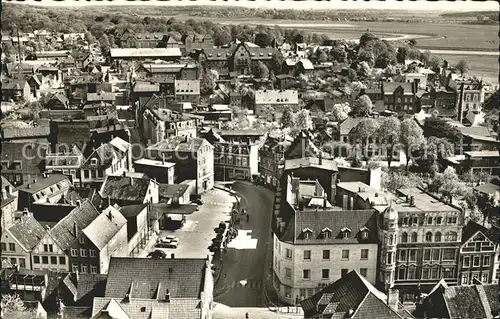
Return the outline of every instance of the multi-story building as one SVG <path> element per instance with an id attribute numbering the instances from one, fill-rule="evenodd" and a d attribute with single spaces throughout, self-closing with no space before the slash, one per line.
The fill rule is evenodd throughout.
<path id="1" fill-rule="evenodd" d="M 157 160 L 163 160 L 176 163 L 176 174 L 179 182 L 187 180 L 195 180 L 195 192 L 202 193 L 213 188 L 214 182 L 214 148 L 207 140 L 200 138 L 174 137 L 155 144 L 147 148 L 145 153 L 147 158 Z"/>
<path id="2" fill-rule="evenodd" d="M 240 130 L 224 131 L 215 130 L 211 129 L 204 137 L 214 146 L 214 163 L 215 179 L 219 180 L 236 179 L 243 179 L 247 180 L 252 179 L 258 174 L 258 151 L 262 143 L 262 138 L 265 138 L 265 133 L 257 131 Z"/>
<path id="3" fill-rule="evenodd" d="M 462 124 L 463 119 L 471 117 L 471 115 L 481 113 L 485 98 L 485 90 L 482 82 L 475 83 L 471 82 L 467 83 L 463 82 L 464 83 L 460 83 L 457 89 L 458 93 L 457 106 L 457 120 Z"/>
<path id="4" fill-rule="evenodd" d="M 462 241 L 462 228 L 464 224 L 464 217 L 460 209 L 443 202 L 438 198 L 432 196 L 417 188 L 398 189 L 398 196 L 389 201 L 390 211 L 383 217 L 389 219 L 387 223 L 392 226 L 384 231 L 384 238 L 388 238 L 390 242 L 397 243 L 395 254 L 393 250 L 385 252 L 380 256 L 381 264 L 381 277 L 385 284 L 400 291 L 403 300 L 413 300 L 416 286 L 420 285 L 423 292 L 427 291 L 442 278 L 450 282 L 458 282 L 457 269 L 459 257 L 459 251 Z M 389 274 L 382 271 L 389 266 L 394 266 L 395 271 Z M 397 211 L 397 220 L 393 220 L 396 216 Z"/>
<path id="5" fill-rule="evenodd" d="M 15 213 L 18 207 L 18 192 L 16 188 L 15 189 L 11 183 L 3 176 L 1 176 L 2 198 L 0 205 L 1 209 L 1 225 L 2 229 L 6 229 L 14 223 L 15 217 Z"/>
<path id="6" fill-rule="evenodd" d="M 242 74 L 245 73 L 249 73 L 253 66 L 259 62 L 261 62 L 269 66 L 270 66 L 272 60 L 273 54 L 280 54 L 279 50 L 275 48 L 264 48 L 244 42 L 236 43 L 235 44 L 232 49 L 230 62 L 231 71 L 236 71 Z"/>
<path id="7" fill-rule="evenodd" d="M 45 174 L 39 179 L 34 179 L 32 182 L 21 185 L 18 189 L 19 195 L 18 206 L 21 211 L 25 208 L 31 209 L 31 205 L 34 203 L 47 203 L 45 202 L 55 203 L 59 201 L 62 197 L 66 196 L 73 185 L 72 184 L 67 176 L 59 174 Z"/>
<path id="8" fill-rule="evenodd" d="M 498 228 L 494 226 L 489 229 L 474 222 L 470 221 L 463 229 L 462 242 L 460 249 L 460 254 L 458 267 L 459 277 L 459 284 L 466 285 L 473 284 L 474 280 L 482 282 L 483 284 L 494 283 L 498 283 L 499 275 L 498 271 L 500 247 L 499 246 L 499 236 L 500 232 Z"/>
<path id="9" fill-rule="evenodd" d="M 414 113 L 415 102 L 416 100 L 415 94 L 417 91 L 417 86 L 416 82 L 411 83 L 385 82 L 383 82 L 382 89 L 384 101 L 384 107 L 390 111 L 410 113 Z"/>
<path id="10" fill-rule="evenodd" d="M 169 109 L 146 109 L 143 114 L 143 134 L 145 138 L 153 143 L 157 143 L 165 139 L 177 136 L 196 137 L 196 124 L 195 120 L 180 113 L 175 112 Z"/>
<path id="11" fill-rule="evenodd" d="M 363 210 L 349 210 L 331 205 L 327 198 L 326 192 L 317 180 L 302 180 L 291 174 L 285 173 L 281 190 L 277 194 L 272 225 L 273 231 L 273 284 L 280 298 L 289 303 L 296 303 L 315 294 L 331 283 L 345 276 L 352 270 L 356 270 L 370 282 L 375 284 L 377 276 L 378 240 L 377 212 L 373 209 Z"/>
<path id="12" fill-rule="evenodd" d="M 159 33 L 135 33 L 134 31 L 127 28 L 121 34 L 119 38 L 117 43 L 120 48 L 158 48 L 165 34 Z"/>
<path id="13" fill-rule="evenodd" d="M 81 167 L 85 160 L 84 155 L 76 145 L 74 145 L 68 150 L 59 150 L 56 152 L 51 152 L 49 148 L 45 157 L 45 168 L 48 173 L 55 173 L 62 174 L 68 176 L 73 184 L 78 184 L 79 180 L 77 176 L 79 176 L 79 171 Z"/>
<path id="14" fill-rule="evenodd" d="M 24 212 L 19 221 L 18 221 L 7 228 L 3 228 L 3 230 L 1 241 L 1 253 L 2 257 L 8 260 L 12 264 L 24 269 L 32 269 L 32 262 L 31 254 L 33 249 L 44 236 L 47 231 L 30 213 Z"/>
<path id="15" fill-rule="evenodd" d="M 180 102 L 189 102 L 193 104 L 198 105 L 200 101 L 200 80 L 179 80 L 175 79 L 174 86 L 175 101 Z"/>
<path id="16" fill-rule="evenodd" d="M 134 256 L 138 254 L 146 245 L 150 237 L 149 220 L 148 213 L 150 208 L 149 204 L 138 204 L 136 205 L 131 205 L 120 207 L 120 212 L 127 220 L 128 253 L 127 256 Z"/>
<path id="17" fill-rule="evenodd" d="M 132 155 L 131 144 L 118 137 L 116 137 L 108 143 L 103 144 L 94 150 L 93 151 L 82 164 L 78 176 L 78 180 L 77 184 L 82 185 L 93 185 L 100 186 L 105 180 L 106 176 L 113 175 L 121 175 L 125 172 L 131 171 L 132 167 Z"/>
<path id="18" fill-rule="evenodd" d="M 283 111 L 286 109 L 293 111 L 291 112 L 298 111 L 299 106 L 299 102 L 298 93 L 296 90 L 256 90 L 255 94 L 254 111 L 256 116 L 259 117 L 266 118 L 270 120 L 275 121 L 280 119 Z"/>
<path id="19" fill-rule="evenodd" d="M 287 138 L 287 136 L 274 137 L 268 136 L 264 144 L 259 151 L 259 169 L 260 177 L 265 184 L 274 187 L 278 187 L 280 178 L 283 171 L 285 158 L 284 157 L 285 152 L 291 144 L 292 140 Z"/>
<path id="20" fill-rule="evenodd" d="M 498 150 L 488 151 L 490 150 L 482 150 L 476 151 L 464 152 L 465 159 L 462 165 L 465 172 L 469 172 L 472 174 L 475 172 L 485 172 L 493 176 L 498 176 L 500 172 L 500 167 L 499 154 L 500 154 Z"/>

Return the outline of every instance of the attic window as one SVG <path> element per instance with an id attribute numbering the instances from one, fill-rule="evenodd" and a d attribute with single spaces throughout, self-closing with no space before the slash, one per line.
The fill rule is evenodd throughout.
<path id="1" fill-rule="evenodd" d="M 261 53 L 260 52 L 260 56 L 263 56 L 265 54 Z"/>
<path id="2" fill-rule="evenodd" d="M 321 233 L 322 233 L 323 238 L 331 238 L 332 236 L 332 230 L 330 228 L 326 227 L 327 228 L 322 229 Z"/>
<path id="3" fill-rule="evenodd" d="M 255 53 L 250 54 L 253 56 L 255 56 Z"/>
<path id="4" fill-rule="evenodd" d="M 213 57 L 212 56 L 211 52 L 210 54 L 208 54 L 209 57 Z"/>
<path id="5" fill-rule="evenodd" d="M 364 227 L 360 229 L 361 233 L 362 240 L 363 239 L 368 239 L 369 231 L 370 230 L 366 227 Z"/>
<path id="6" fill-rule="evenodd" d="M 272 53 L 270 52 L 269 51 L 268 56 L 272 56 Z"/>
<path id="7" fill-rule="evenodd" d="M 97 159 L 96 158 L 92 158 L 91 161 L 91 165 L 97 165 Z"/>
<path id="8" fill-rule="evenodd" d="M 220 57 L 221 55 L 221 53 L 218 53 L 217 56 Z"/>
<path id="9" fill-rule="evenodd" d="M 343 238 L 345 239 L 350 238 L 351 234 L 351 230 L 349 228 L 345 227 L 341 229 L 342 235 Z"/>
<path id="10" fill-rule="evenodd" d="M 312 238 L 312 233 L 313 233 L 311 229 L 308 228 L 304 228 L 306 229 L 303 229 L 302 234 L 303 232 L 303 237 L 304 239 L 308 239 Z"/>
<path id="11" fill-rule="evenodd" d="M 146 307 L 141 307 L 141 312 L 146 312 Z"/>

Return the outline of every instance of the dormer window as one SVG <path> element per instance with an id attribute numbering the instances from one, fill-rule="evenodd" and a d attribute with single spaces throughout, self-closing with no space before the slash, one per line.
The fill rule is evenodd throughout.
<path id="1" fill-rule="evenodd" d="M 369 229 L 366 227 L 362 227 L 360 230 L 361 234 L 361 238 L 364 239 L 368 239 L 369 233 Z"/>
<path id="2" fill-rule="evenodd" d="M 342 237 L 342 238 L 346 239 L 351 237 L 351 230 L 349 228 L 345 227 L 341 229 Z"/>
<path id="3" fill-rule="evenodd" d="M 96 158 L 92 158 L 91 161 L 91 165 L 97 165 L 97 159 Z"/>
<path id="4" fill-rule="evenodd" d="M 311 239 L 312 237 L 312 233 L 313 233 L 311 229 L 307 228 L 304 228 L 302 232 L 304 240 L 305 239 Z"/>
<path id="5" fill-rule="evenodd" d="M 332 236 L 332 231 L 331 229 L 326 227 L 327 228 L 322 229 L 322 234 L 323 238 L 331 238 Z"/>

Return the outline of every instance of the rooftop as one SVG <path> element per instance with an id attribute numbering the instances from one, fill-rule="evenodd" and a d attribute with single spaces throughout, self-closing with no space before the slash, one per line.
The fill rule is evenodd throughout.
<path id="1" fill-rule="evenodd" d="M 480 151 L 474 151 L 464 152 L 465 155 L 473 158 L 476 157 L 493 157 L 497 158 L 500 156 L 500 152 L 499 151 L 495 151 L 484 150 Z"/>
<path id="2" fill-rule="evenodd" d="M 202 145 L 205 139 L 201 138 L 190 138 L 188 139 L 184 137 L 181 136 L 177 137 L 173 137 L 169 139 L 159 142 L 151 146 L 147 149 L 160 150 L 164 150 L 170 152 L 187 152 L 198 151 Z"/>
<path id="3" fill-rule="evenodd" d="M 26 183 L 18 187 L 18 190 L 28 193 L 34 194 L 51 186 L 57 185 L 64 181 L 70 185 L 70 182 L 68 176 L 60 174 L 50 174 L 38 179 L 34 181 Z"/>
<path id="4" fill-rule="evenodd" d="M 189 185 L 183 184 L 160 184 L 159 187 L 159 195 L 160 197 L 171 198 L 183 196 L 189 187 Z"/>
<path id="5" fill-rule="evenodd" d="M 100 193 L 101 197 L 106 198 L 108 197 L 114 200 L 136 201 L 142 203 L 147 194 L 147 191 L 150 185 L 151 181 L 149 178 L 138 178 L 126 176 L 112 176 L 108 175 L 105 180 L 101 188 Z"/>
<path id="6" fill-rule="evenodd" d="M 47 231 L 31 214 L 26 216 L 22 216 L 20 221 L 17 222 L 13 225 L 7 230 L 23 248 L 27 251 L 31 251 L 40 241 L 45 235 Z"/>
<path id="7" fill-rule="evenodd" d="M 418 188 L 407 188 L 405 189 L 399 189 L 398 192 L 400 196 L 398 199 L 394 199 L 392 206 L 396 211 L 401 212 L 434 212 L 438 211 L 445 212 L 460 212 L 457 208 L 453 207 L 438 199 L 428 194 L 422 190 Z M 407 199 L 414 198 L 414 204 L 412 207 Z"/>
<path id="8" fill-rule="evenodd" d="M 204 281 L 207 259 L 162 259 L 140 258 L 121 258 L 111 257 L 108 272 L 108 278 L 106 288 L 105 297 L 122 298 L 129 294 L 130 299 L 155 299 L 163 297 L 168 289 L 172 299 L 183 298 L 199 299 L 200 295 L 204 288 Z"/>
<path id="9" fill-rule="evenodd" d="M 299 104 L 298 94 L 297 90 L 255 90 L 255 104 Z"/>
<path id="10" fill-rule="evenodd" d="M 171 162 L 162 161 L 158 160 L 154 160 L 143 158 L 138 160 L 137 160 L 133 163 L 136 164 L 141 165 L 152 166 L 168 168 L 175 166 L 175 163 Z"/>
<path id="11" fill-rule="evenodd" d="M 83 232 L 92 243 L 101 251 L 115 235 L 126 225 L 127 221 L 125 217 L 116 209 L 111 206 L 104 211 L 87 226 L 83 231 Z"/>
<path id="12" fill-rule="evenodd" d="M 110 48 L 110 54 L 112 58 L 121 58 L 134 57 L 138 58 L 153 57 L 181 57 L 182 55 L 180 48 Z"/>

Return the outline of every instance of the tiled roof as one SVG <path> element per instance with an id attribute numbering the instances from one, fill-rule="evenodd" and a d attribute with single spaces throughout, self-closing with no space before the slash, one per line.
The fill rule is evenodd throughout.
<path id="1" fill-rule="evenodd" d="M 52 228 L 50 232 L 52 236 L 59 245 L 62 250 L 67 250 L 80 235 L 84 229 L 94 221 L 100 214 L 87 198 L 81 202 L 81 204 L 71 211 L 71 213 L 65 217 Z M 75 224 L 77 226 L 77 232 L 75 235 Z"/>
<path id="2" fill-rule="evenodd" d="M 45 177 L 38 178 L 35 183 L 31 181 L 22 185 L 18 187 L 18 190 L 28 193 L 34 194 L 51 186 L 58 184 L 70 184 L 69 177 L 65 175 L 59 174 L 50 174 Z M 29 184 L 29 189 L 28 187 Z"/>
<path id="3" fill-rule="evenodd" d="M 175 88 L 176 94 L 192 94 L 196 95 L 200 94 L 200 80 L 175 80 Z"/>
<path id="4" fill-rule="evenodd" d="M 66 95 L 67 94 L 65 94 L 61 92 L 57 92 L 51 96 L 50 100 L 57 100 L 61 102 L 65 107 L 69 101 Z"/>
<path id="5" fill-rule="evenodd" d="M 11 192 L 12 192 L 16 191 L 13 185 L 3 176 L 1 176 L 1 187 L 6 190 L 7 187 L 10 187 Z M 7 198 L 2 198 L 0 205 L 2 207 L 3 207 L 9 204 L 13 201 L 14 201 L 15 197 L 14 195 L 7 193 L 6 194 Z"/>
<path id="6" fill-rule="evenodd" d="M 297 90 L 256 90 L 255 93 L 255 104 L 299 104 L 298 94 Z"/>
<path id="7" fill-rule="evenodd" d="M 116 97 L 114 93 L 108 92 L 100 92 L 98 93 L 87 93 L 87 101 L 91 102 L 100 101 L 115 101 Z"/>
<path id="8" fill-rule="evenodd" d="M 399 87 L 402 87 L 405 93 L 415 93 L 414 90 L 412 83 L 396 82 L 384 82 L 382 86 L 382 90 L 383 94 L 393 94 L 395 90 Z"/>
<path id="9" fill-rule="evenodd" d="M 376 212 L 373 210 L 346 210 L 330 209 L 326 210 L 320 209 L 318 211 L 312 210 L 300 211 L 295 214 L 295 231 L 294 242 L 299 241 L 303 243 L 335 243 L 339 244 L 346 243 L 377 243 L 378 239 L 378 235 L 376 217 Z M 332 237 L 324 239 L 321 236 L 323 228 L 329 228 L 332 232 Z M 309 228 L 312 232 L 312 239 L 303 239 L 303 230 Z M 351 233 L 349 238 L 343 238 L 340 230 L 345 228 L 351 229 Z M 364 227 L 368 228 L 368 238 L 364 239 L 361 236 L 361 229 Z"/>
<path id="10" fill-rule="evenodd" d="M 160 184 L 159 187 L 159 195 L 161 199 L 161 197 L 170 198 L 179 197 L 183 196 L 189 187 L 189 185 L 183 184 Z"/>
<path id="11" fill-rule="evenodd" d="M 33 247 L 35 247 L 45 235 L 47 231 L 35 218 L 30 215 L 26 216 L 22 216 L 20 221 L 17 222 L 8 229 L 8 231 L 27 251 L 31 251 Z"/>
<path id="12" fill-rule="evenodd" d="M 126 225 L 127 221 L 125 217 L 116 209 L 112 207 L 109 207 L 95 219 L 82 231 L 93 244 L 101 251 L 117 233 Z"/>
<path id="13" fill-rule="evenodd" d="M 321 155 L 323 159 L 331 159 L 331 155 L 323 151 L 316 146 L 313 142 L 313 137 L 308 131 L 303 131 L 295 137 L 290 146 L 285 153 L 285 158 L 289 160 L 294 159 L 315 158 Z M 336 170 L 336 167 L 333 168 Z"/>
<path id="14" fill-rule="evenodd" d="M 21 128 L 13 127 L 5 127 L 2 132 L 4 139 L 27 138 L 46 137 L 50 134 L 50 127 L 46 126 L 40 126 L 36 127 L 30 127 L 26 128 L 26 127 Z"/>
<path id="15" fill-rule="evenodd" d="M 127 219 L 136 217 L 137 216 L 141 213 L 148 204 L 136 204 L 134 205 L 129 205 L 121 207 L 120 208 L 119 210 L 122 215 Z"/>
<path id="16" fill-rule="evenodd" d="M 342 136 L 349 135 L 352 129 L 356 127 L 360 122 L 364 120 L 364 118 L 360 117 L 352 118 L 354 117 L 349 117 L 341 123 L 339 127 L 340 135 Z M 379 122 L 383 121 L 384 117 L 379 117 L 381 118 L 375 117 L 377 118 L 372 118 L 374 121 Z"/>
<path id="17" fill-rule="evenodd" d="M 105 143 L 98 147 L 87 159 L 83 164 L 81 168 L 99 168 L 104 169 L 110 167 L 114 158 L 121 159 L 125 156 L 109 143 Z M 94 158 L 98 159 L 97 165 L 92 165 L 92 159 Z"/>
<path id="18" fill-rule="evenodd" d="M 469 221 L 464 227 L 462 231 L 462 243 L 464 243 L 467 241 L 474 235 L 478 232 L 485 234 L 488 229 L 487 228 L 472 221 Z"/>
<path id="19" fill-rule="evenodd" d="M 355 271 L 351 272 L 311 297 L 300 302 L 300 304 L 304 311 L 304 317 L 309 318 L 315 318 L 319 317 L 327 319 L 336 319 L 347 318 L 347 314 L 352 310 L 353 314 L 350 318 L 365 319 L 369 319 L 373 318 L 382 319 L 398 319 L 402 318 L 397 312 L 388 306 L 386 302 L 387 298 L 383 293 L 379 291 L 362 276 Z"/>
<path id="20" fill-rule="evenodd" d="M 180 48 L 110 48 L 110 54 L 112 58 L 122 58 L 133 57 L 138 58 L 159 57 L 181 57 L 182 55 Z"/>
<path id="21" fill-rule="evenodd" d="M 108 277 L 105 296 L 115 298 L 124 298 L 130 291 L 130 299 L 155 299 L 160 298 L 165 295 L 167 288 L 169 291 L 172 299 L 181 298 L 189 298 L 198 299 L 204 287 L 204 283 L 206 263 L 206 259 L 162 259 L 140 258 L 119 258 L 111 257 L 108 272 Z"/>
<path id="22" fill-rule="evenodd" d="M 298 62 L 300 62 L 305 70 L 314 70 L 314 67 L 312 63 L 309 59 L 302 59 Z"/>
<path id="23" fill-rule="evenodd" d="M 137 201 L 142 203 L 147 193 L 148 188 L 151 182 L 150 178 L 139 178 L 124 176 L 107 176 L 104 182 L 100 191 L 101 197 L 105 198 L 109 197 L 115 200 Z"/>
<path id="24" fill-rule="evenodd" d="M 229 48 L 203 48 L 203 51 L 206 56 L 207 61 L 208 60 L 228 60 L 228 58 L 232 55 L 233 51 Z"/>

